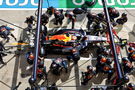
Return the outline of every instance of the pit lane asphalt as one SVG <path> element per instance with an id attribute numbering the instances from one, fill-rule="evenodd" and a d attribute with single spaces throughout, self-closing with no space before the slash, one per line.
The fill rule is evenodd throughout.
<path id="1" fill-rule="evenodd" d="M 22 83 L 18 89 L 20 90 L 24 90 L 25 88 L 29 86 L 28 81 L 29 78 L 31 74 L 31 70 L 26 70 L 26 69 L 28 65 L 24 58 L 25 57 L 24 53 L 26 52 L 22 52 L 20 55 L 10 54 L 7 55 L 9 56 L 4 57 L 4 61 L 7 62 L 7 65 L 3 66 L 4 65 L 0 65 L 0 86 L 2 90 L 9 90 L 13 89 L 21 80 Z M 95 65 L 94 61 L 88 60 L 91 58 L 86 58 L 82 57 L 78 64 L 79 65 L 73 66 L 71 62 L 69 69 L 70 72 L 67 74 L 63 73 L 60 77 L 56 77 L 56 76 L 49 73 L 49 83 L 57 82 L 56 84 L 59 86 L 80 86 L 78 87 L 59 87 L 62 88 L 64 90 L 88 90 L 88 88 L 90 88 L 91 85 L 97 85 L 95 84 L 105 85 L 105 75 L 99 75 L 92 79 L 88 87 L 83 87 L 82 85 L 82 88 L 80 83 L 81 75 L 81 71 L 85 71 L 86 70 L 86 66 L 90 64 Z M 17 25 L 24 28 L 26 27 L 26 24 L 24 22 L 26 17 L 32 15 L 34 15 L 34 11 L 29 11 L 31 10 L 25 11 L 13 10 L 1 10 L 0 15 L 0 19 L 2 19 L 8 21 Z M 135 11 L 133 10 L 129 10 L 130 14 L 128 12 L 128 21 L 123 27 L 118 25 L 117 32 L 119 32 L 119 36 L 124 39 L 128 39 L 128 41 L 135 41 L 135 34 L 134 36 L 135 30 L 135 18 L 129 14 L 135 15 Z M 12 27 L 16 29 L 15 30 L 13 33 L 17 39 L 18 40 L 22 39 L 27 41 L 27 38 L 29 38 L 29 35 L 21 29 L 8 24 L 7 25 Z M 77 22 L 75 25 L 76 28 L 81 28 L 79 27 L 86 29 L 86 27 L 87 19 L 86 21 L 84 15 L 80 15 L 76 17 L 78 21 L 83 21 L 85 23 L 79 22 Z M 63 24 L 63 28 L 71 28 L 71 22 L 68 26 L 66 23 L 66 17 Z M 47 26 L 51 29 L 52 28 L 57 28 L 57 26 L 53 25 L 53 22 L 49 22 Z M 49 71 L 49 67 L 51 63 L 49 60 L 45 60 L 45 63 L 47 67 L 47 71 Z M 133 75 L 130 75 L 130 82 L 133 82 L 133 84 L 135 80 L 134 76 L 135 74 L 131 74 Z M 16 51 L 17 48 L 21 48 L 19 47 L 13 47 L 15 48 L 9 50 L 14 51 Z M 125 50 L 122 50 L 123 57 L 124 56 L 126 56 L 126 54 Z M 15 42 L 14 39 L 11 38 L 11 39 L 9 43 Z M 7 24 L 1 21 L 0 20 L 0 25 L 5 24 Z M 102 11 L 91 11 L 97 13 Z M 43 80 L 40 83 L 46 84 Z M 30 49 L 26 47 L 25 49 L 27 51 L 26 49 Z M 119 11 L 122 12 L 126 12 L 124 11 Z M 52 19 L 49 21 L 53 21 Z M 60 56 L 62 55 L 57 55 Z M 104 77 L 101 77 L 102 76 Z"/>

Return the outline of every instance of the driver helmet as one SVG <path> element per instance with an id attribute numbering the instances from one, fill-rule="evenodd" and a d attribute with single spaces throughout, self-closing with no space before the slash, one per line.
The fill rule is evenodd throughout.
<path id="1" fill-rule="evenodd" d="M 71 38 L 73 39 L 71 40 L 76 40 L 77 38 L 77 37 L 73 35 Z"/>
<path id="2" fill-rule="evenodd" d="M 78 52 L 77 51 L 77 49 L 72 49 L 72 53 Z"/>

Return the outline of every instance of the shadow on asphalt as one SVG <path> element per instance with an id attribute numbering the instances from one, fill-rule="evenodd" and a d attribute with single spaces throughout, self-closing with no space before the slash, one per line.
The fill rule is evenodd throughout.
<path id="1" fill-rule="evenodd" d="M 21 70 L 21 74 L 19 75 L 23 78 L 24 78 L 31 75 L 31 71 L 30 70 L 28 71 L 26 70 L 27 66 L 29 66 L 26 61 L 25 56 L 25 52 L 28 48 L 29 49 L 26 45 L 26 48 L 25 46 L 23 47 L 24 49 L 23 48 L 24 51 L 20 51 L 19 54 L 16 55 L 15 65 L 14 63 L 15 66 L 14 67 L 13 77 L 12 81 L 12 85 L 11 89 L 15 88 L 17 84 L 18 72 L 19 67 Z M 29 44 L 29 38 L 27 32 L 26 34 L 26 29 L 22 31 L 20 37 L 19 38 L 20 40 L 18 41 L 25 41 L 23 42 L 27 41 Z M 20 46 L 17 47 L 17 50 L 21 48 L 22 48 L 21 44 Z"/>
<path id="2" fill-rule="evenodd" d="M 32 72 L 32 68 L 28 69 L 26 69 L 30 66 L 27 62 L 25 56 L 28 51 L 32 51 L 32 48 L 31 48 L 27 46 L 23 46 L 23 52 L 22 50 L 23 54 L 20 55 L 20 67 L 19 67 L 21 70 L 21 77 L 24 78 L 30 76 Z M 30 36 L 29 38 L 30 34 L 34 33 L 34 31 L 35 29 L 32 30 L 31 33 L 28 33 L 28 28 L 24 28 L 26 29 L 22 31 L 20 38 L 21 41 L 25 42 L 30 43 Z"/>
<path id="3" fill-rule="evenodd" d="M 15 61 L 14 68 L 12 81 L 12 85 L 11 89 L 13 89 L 16 85 L 17 84 L 18 72 L 19 67 L 20 57 L 21 56 L 17 55 Z"/>

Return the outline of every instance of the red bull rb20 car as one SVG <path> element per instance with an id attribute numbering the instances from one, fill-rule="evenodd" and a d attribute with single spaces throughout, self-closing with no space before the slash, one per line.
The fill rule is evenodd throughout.
<path id="1" fill-rule="evenodd" d="M 76 49 L 79 53 L 82 49 L 83 50 L 88 47 L 89 43 L 98 42 L 103 42 L 107 40 L 106 37 L 93 36 L 88 34 L 88 33 L 81 29 L 64 29 L 54 32 L 47 36 L 46 37 L 43 41 L 41 45 L 41 48 L 45 49 L 41 51 L 51 52 L 55 53 L 53 52 L 69 53 L 70 53 L 74 50 L 72 49 Z"/>

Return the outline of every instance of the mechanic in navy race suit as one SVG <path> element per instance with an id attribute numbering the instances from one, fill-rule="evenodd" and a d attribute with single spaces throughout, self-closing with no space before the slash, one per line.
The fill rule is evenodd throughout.
<path id="1" fill-rule="evenodd" d="M 63 9 L 59 9 L 61 10 L 57 10 L 54 12 L 55 20 L 54 24 L 57 25 L 58 25 L 58 22 L 61 26 L 63 24 L 64 14 L 63 13 Z"/>
<path id="2" fill-rule="evenodd" d="M 26 17 L 25 23 L 27 23 L 28 27 L 27 25 L 28 28 L 28 30 L 30 33 L 34 24 L 34 20 L 36 23 L 36 20 L 34 16 L 29 16 L 31 17 Z"/>
<path id="3" fill-rule="evenodd" d="M 121 17 L 116 20 L 117 23 L 121 25 L 122 25 L 127 22 L 128 18 L 127 19 L 127 14 L 126 13 L 122 13 Z"/>
<path id="4" fill-rule="evenodd" d="M 92 79 L 92 77 L 96 75 L 96 73 L 94 69 L 93 71 L 93 67 L 90 65 L 87 66 L 87 71 L 86 72 L 82 72 L 82 76 L 83 80 L 81 83 L 82 85 L 86 85 L 88 82 L 88 81 Z"/>
<path id="5" fill-rule="evenodd" d="M 71 21 L 72 23 L 72 28 L 73 30 L 75 25 L 76 19 L 76 15 L 71 11 L 67 10 L 65 14 L 65 18 L 66 16 L 68 19 L 68 25 Z"/>
<path id="6" fill-rule="evenodd" d="M 129 47 L 128 50 L 129 51 L 128 58 L 132 64 L 133 61 L 134 63 L 135 61 L 135 48 L 133 47 Z"/>
<path id="7" fill-rule="evenodd" d="M 129 59 L 127 57 L 123 57 L 122 60 L 122 65 L 124 73 L 124 74 L 128 74 L 129 73 L 133 70 L 133 66 Z"/>
<path id="8" fill-rule="evenodd" d="M 117 10 L 113 7 L 108 7 L 109 17 L 110 15 L 111 22 L 112 22 L 116 21 L 114 19 L 118 17 L 120 16 L 118 15 L 120 15 L 118 10 Z"/>
<path id="9" fill-rule="evenodd" d="M 7 41 L 8 43 L 10 38 L 7 36 L 11 35 L 15 40 L 16 42 L 16 40 L 15 36 L 10 32 L 14 30 L 14 29 L 9 27 L 5 25 L 1 25 L 3 26 L 0 26 L 0 36 L 5 39 L 7 39 Z"/>

